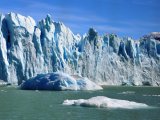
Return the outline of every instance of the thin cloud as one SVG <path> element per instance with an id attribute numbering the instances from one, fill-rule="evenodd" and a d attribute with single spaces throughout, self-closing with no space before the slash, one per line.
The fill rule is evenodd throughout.
<path id="1" fill-rule="evenodd" d="M 155 27 L 159 26 L 160 28 L 160 23 L 154 22 L 150 22 L 138 20 L 129 20 L 127 21 L 117 21 L 118 23 L 126 26 L 126 25 L 131 27 L 135 26 L 134 27 L 138 26 L 139 27 Z"/>
<path id="2" fill-rule="evenodd" d="M 74 23 L 67 23 L 67 25 L 76 30 L 76 29 L 80 30 L 81 29 L 87 28 L 86 31 L 87 33 L 87 30 L 91 27 L 92 27 L 98 31 L 96 32 L 106 33 L 104 32 L 111 33 L 116 33 L 123 32 L 123 33 L 131 31 L 130 28 L 124 28 L 112 26 L 106 25 L 89 25 L 81 24 L 81 25 Z"/>
<path id="3" fill-rule="evenodd" d="M 78 15 L 80 16 L 71 14 L 63 15 L 64 14 L 58 16 L 61 16 L 62 19 L 67 20 L 78 22 L 96 22 L 99 23 L 97 22 L 102 23 L 109 21 L 106 19 L 104 19 L 100 17 L 96 16 L 92 16 L 88 15 L 89 16 Z"/>
<path id="4" fill-rule="evenodd" d="M 159 7 L 159 3 L 160 4 L 159 0 L 147 0 L 143 1 L 139 0 L 132 0 L 131 2 L 134 4 L 144 6 L 148 6 L 155 7 Z"/>
<path id="5" fill-rule="evenodd" d="M 57 16 L 59 16 L 55 18 L 62 20 L 68 20 L 80 22 L 102 22 L 100 23 L 104 22 L 102 23 L 109 21 L 105 19 L 97 16 L 89 15 L 85 16 L 83 15 L 83 11 L 78 10 L 77 8 L 73 8 L 65 6 L 60 6 L 47 4 L 42 2 L 37 3 L 33 1 L 30 1 L 30 5 L 27 6 L 30 8 L 39 9 L 43 8 L 43 10 L 50 11 L 51 11 L 54 16 L 52 17 Z M 72 12 L 72 11 L 74 11 L 74 15 Z M 70 10 L 71 12 L 69 12 Z M 67 13 L 68 11 L 68 15 Z"/>
<path id="6" fill-rule="evenodd" d="M 124 28 L 111 26 L 103 25 L 95 25 L 94 28 L 100 31 L 113 32 L 125 32 L 129 30 Z"/>

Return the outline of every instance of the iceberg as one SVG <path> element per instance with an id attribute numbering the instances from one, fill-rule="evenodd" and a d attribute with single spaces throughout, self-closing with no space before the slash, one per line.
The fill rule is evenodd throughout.
<path id="1" fill-rule="evenodd" d="M 20 85 L 24 81 L 29 80 L 38 74 L 45 74 L 55 72 L 62 72 L 66 73 L 70 75 L 78 75 L 84 78 L 88 79 L 97 84 L 104 85 L 119 85 L 156 86 L 160 86 L 160 32 L 154 32 L 150 34 L 140 38 L 139 40 L 135 40 L 130 37 L 120 37 L 114 34 L 105 34 L 100 36 L 94 28 L 90 28 L 87 33 L 83 35 L 75 34 L 66 26 L 61 22 L 57 22 L 53 20 L 49 14 L 45 18 L 40 21 L 36 23 L 32 17 L 20 15 L 20 14 L 11 12 L 6 15 L 0 14 L 0 79 L 10 84 L 15 85 L 13 84 Z M 83 82 L 79 80 L 78 84 L 82 84 L 78 87 L 83 87 Z"/>
<path id="2" fill-rule="evenodd" d="M 93 97 L 89 99 L 85 99 L 71 100 L 65 100 L 63 103 L 63 105 L 70 105 L 77 106 L 90 107 L 105 108 L 115 108 L 130 109 L 144 108 L 148 108 L 149 106 L 147 104 L 134 102 L 132 101 L 122 100 L 109 98 L 104 96 L 95 96 L 97 97 Z"/>
<path id="3" fill-rule="evenodd" d="M 80 77 L 78 75 L 78 77 L 74 75 L 73 77 L 67 74 L 60 72 L 53 72 L 55 73 L 41 74 L 37 75 L 37 76 L 30 79 L 24 82 L 20 85 L 20 88 L 24 90 L 59 90 L 57 91 L 64 90 L 100 90 L 103 88 L 98 85 L 97 85 L 93 82 L 86 78 Z"/>

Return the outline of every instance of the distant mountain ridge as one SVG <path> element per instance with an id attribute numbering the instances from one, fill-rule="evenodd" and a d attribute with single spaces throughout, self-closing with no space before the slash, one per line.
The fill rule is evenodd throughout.
<path id="1" fill-rule="evenodd" d="M 73 75 L 77 75 L 87 77 L 93 81 L 99 84 L 106 85 L 143 85 L 160 86 L 160 32 L 154 32 L 141 38 L 137 41 L 133 40 L 134 39 L 128 37 L 124 38 L 120 38 L 114 34 L 108 34 L 101 36 L 92 28 L 90 28 L 87 34 L 83 36 L 78 35 L 74 35 L 70 29 L 66 27 L 63 23 L 59 22 L 54 22 L 49 15 L 44 19 L 37 23 L 30 17 L 25 17 L 19 14 L 14 13 L 10 13 L 5 15 L 1 14 L 0 17 L 0 80 L 2 80 L 12 84 L 20 84 L 24 80 L 26 80 L 41 73 L 49 73 L 53 72 L 60 71 Z"/>

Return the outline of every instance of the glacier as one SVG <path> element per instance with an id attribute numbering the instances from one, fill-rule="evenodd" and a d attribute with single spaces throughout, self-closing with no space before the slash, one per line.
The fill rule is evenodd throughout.
<path id="1" fill-rule="evenodd" d="M 89 29 L 87 33 L 83 35 L 75 34 L 67 27 L 61 22 L 54 22 L 49 14 L 46 17 L 46 18 L 36 23 L 34 19 L 30 16 L 26 17 L 22 15 L 12 12 L 7 14 L 0 14 L 0 80 L 8 83 L 14 85 L 19 85 L 23 82 L 33 77 L 37 76 L 37 74 L 45 74 L 55 72 L 62 72 L 66 73 L 70 75 L 76 75 L 80 76 L 85 77 L 96 83 L 100 85 L 135 85 L 139 86 L 144 85 L 156 86 L 160 86 L 160 32 L 153 32 L 140 38 L 139 40 L 134 40 L 130 37 L 125 37 L 121 38 L 114 34 L 105 34 L 100 36 L 96 30 L 92 28 Z"/>
<path id="2" fill-rule="evenodd" d="M 144 108 L 142 109 L 146 108 L 150 108 L 149 107 L 147 104 L 134 102 L 132 101 L 122 100 L 109 98 L 104 96 L 95 96 L 97 97 L 93 97 L 89 99 L 85 99 L 71 100 L 64 100 L 63 105 L 71 105 L 75 106 L 90 107 L 105 108 L 110 108 L 115 109 L 119 108 L 124 109 L 133 109 Z"/>

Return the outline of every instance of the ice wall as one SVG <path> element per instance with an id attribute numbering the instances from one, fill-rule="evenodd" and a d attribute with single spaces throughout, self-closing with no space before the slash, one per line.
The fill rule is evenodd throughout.
<path id="1" fill-rule="evenodd" d="M 0 15 L 0 79 L 8 82 L 12 84 L 20 84 L 24 80 L 26 80 L 41 73 L 49 73 L 57 71 L 65 72 L 69 74 L 76 75 L 87 77 L 93 81 L 97 82 L 98 84 L 117 85 L 151 85 L 156 86 L 160 85 L 160 33 L 155 32 L 143 37 L 136 41 L 128 37 L 124 38 L 120 38 L 116 35 L 112 34 L 108 34 L 103 36 L 99 36 L 97 32 L 92 28 L 90 28 L 87 34 L 83 36 L 73 34 L 70 29 L 66 27 L 63 23 L 59 22 L 54 22 L 49 14 L 45 18 L 36 24 L 34 20 L 30 17 L 25 17 L 19 14 L 14 13 L 10 13 L 5 15 Z"/>

